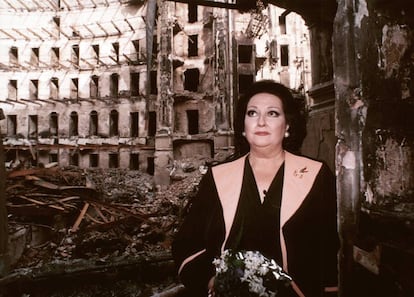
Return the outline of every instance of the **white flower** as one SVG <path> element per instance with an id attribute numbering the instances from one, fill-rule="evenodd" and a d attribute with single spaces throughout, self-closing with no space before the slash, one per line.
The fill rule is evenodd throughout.
<path id="1" fill-rule="evenodd" d="M 268 266 L 264 265 L 261 265 L 258 270 L 259 275 L 264 276 L 269 272 L 269 270 Z"/>
<path id="2" fill-rule="evenodd" d="M 238 295 L 239 296 L 247 296 L 246 293 L 252 293 L 258 297 L 275 297 L 277 293 L 272 291 L 265 286 L 264 280 L 266 277 L 266 284 L 270 281 L 271 283 L 278 282 L 282 282 L 287 283 L 291 281 L 290 276 L 283 272 L 282 268 L 273 260 L 271 260 L 265 257 L 258 251 L 241 251 L 234 253 L 229 250 L 225 250 L 222 254 L 220 258 L 214 260 L 213 263 L 216 268 L 216 282 L 220 284 L 216 289 L 217 296 L 225 297 Z M 249 292 L 243 291 L 244 286 L 240 286 L 240 282 L 246 284 Z M 239 275 L 238 278 L 239 283 L 237 286 L 237 280 L 235 283 L 234 275 Z"/>

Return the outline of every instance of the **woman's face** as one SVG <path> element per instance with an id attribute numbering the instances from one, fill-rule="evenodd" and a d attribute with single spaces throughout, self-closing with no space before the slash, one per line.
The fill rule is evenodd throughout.
<path id="1" fill-rule="evenodd" d="M 250 145 L 250 149 L 262 148 L 281 149 L 284 136 L 288 128 L 281 99 L 274 95 L 267 93 L 260 93 L 255 95 L 249 100 L 246 111 L 244 123 L 245 127 L 245 136 Z"/>

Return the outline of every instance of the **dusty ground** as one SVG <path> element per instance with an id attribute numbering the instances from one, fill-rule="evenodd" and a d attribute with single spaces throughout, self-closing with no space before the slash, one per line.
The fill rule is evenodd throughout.
<path id="1" fill-rule="evenodd" d="M 39 296 L 45 297 L 88 296 L 152 296 L 178 285 L 169 252 L 171 241 L 179 225 L 188 203 L 194 195 L 205 168 L 206 160 L 180 163 L 173 171 L 173 183 L 162 191 L 153 188 L 152 177 L 142 172 L 118 169 L 92 170 L 83 170 L 76 168 L 38 168 L 12 171 L 7 180 L 7 203 L 9 215 L 9 234 L 13 256 L 10 265 L 10 275 L 0 279 L 0 296 L 20 297 Z"/>

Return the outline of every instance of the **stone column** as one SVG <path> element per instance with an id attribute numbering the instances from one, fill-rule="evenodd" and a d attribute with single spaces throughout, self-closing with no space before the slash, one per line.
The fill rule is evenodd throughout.
<path id="1" fill-rule="evenodd" d="M 158 54 L 158 77 L 157 81 L 158 85 L 157 108 L 157 130 L 155 138 L 155 165 L 154 180 L 155 184 L 161 187 L 170 184 L 170 179 L 169 175 L 173 159 L 173 146 L 172 142 L 173 124 L 173 111 L 172 82 L 173 66 L 170 57 L 172 52 L 173 32 L 174 23 L 172 19 L 173 13 L 170 9 L 171 2 L 162 0 L 158 0 L 158 7 L 159 11 L 158 26 L 159 49 Z"/>

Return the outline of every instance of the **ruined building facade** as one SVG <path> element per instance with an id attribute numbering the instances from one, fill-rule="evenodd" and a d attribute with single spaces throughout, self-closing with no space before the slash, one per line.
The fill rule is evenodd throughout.
<path id="1" fill-rule="evenodd" d="M 285 84 L 304 96 L 311 83 L 308 31 L 301 17 L 272 5 L 244 13 L 221 7 L 211 7 L 168 1 L 157 1 L 156 17 L 151 28 L 150 5 L 153 1 L 114 1 L 110 0 L 78 1 L 18 1 L 9 0 L 5 7 L 0 7 L 0 105 L 6 117 L 0 123 L 7 165 L 28 167 L 56 163 L 62 166 L 113 168 L 128 168 L 154 174 L 155 183 L 159 185 L 169 184 L 172 171 L 180 169 L 181 163 L 188 159 L 204 161 L 208 158 L 219 158 L 232 152 L 233 110 L 238 97 L 251 82 L 263 78 L 272 78 Z"/>

